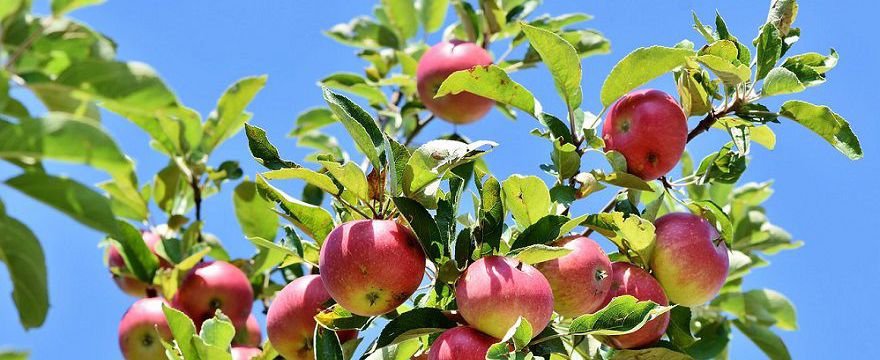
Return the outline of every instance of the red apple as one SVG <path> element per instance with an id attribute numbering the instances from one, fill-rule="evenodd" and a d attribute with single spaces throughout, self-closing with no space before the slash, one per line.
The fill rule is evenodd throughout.
<path id="1" fill-rule="evenodd" d="M 260 349 L 255 347 L 239 346 L 234 346 L 231 348 L 232 360 L 249 360 L 258 356 L 263 352 Z"/>
<path id="2" fill-rule="evenodd" d="M 269 308 L 267 316 L 267 335 L 273 347 L 288 360 L 310 359 L 314 358 L 312 346 L 316 322 L 314 318 L 326 305 L 331 299 L 321 280 L 322 275 L 307 275 L 294 280 L 277 293 Z M 338 335 L 342 344 L 357 337 L 357 331 L 339 331 Z"/>
<path id="3" fill-rule="evenodd" d="M 214 317 L 217 309 L 221 310 L 232 322 L 238 328 L 245 326 L 247 319 L 250 314 L 253 301 L 253 292 L 250 282 L 244 272 L 230 263 L 221 261 L 212 261 L 198 264 L 190 270 L 175 293 L 173 302 L 175 307 L 185 313 L 200 327 L 203 321 Z"/>
<path id="4" fill-rule="evenodd" d="M 615 296 L 630 295 L 641 301 L 651 301 L 664 306 L 668 305 L 668 300 L 659 283 L 646 271 L 632 264 L 621 262 L 613 262 L 612 267 L 612 285 L 602 307 L 606 306 Z M 605 337 L 603 340 L 609 345 L 619 349 L 630 349 L 646 347 L 653 344 L 659 340 L 665 332 L 669 323 L 669 313 L 665 313 L 648 322 L 640 329 L 632 333 Z"/>
<path id="5" fill-rule="evenodd" d="M 467 92 L 434 98 L 437 91 L 445 79 L 451 74 L 457 71 L 470 69 L 478 65 L 491 65 L 492 61 L 490 54 L 484 49 L 473 43 L 454 40 L 438 43 L 425 52 L 419 61 L 417 68 L 417 88 L 422 103 L 437 116 L 454 124 L 465 124 L 473 122 L 483 117 L 495 105 L 493 100 Z"/>
<path id="6" fill-rule="evenodd" d="M 168 302 L 160 298 L 145 298 L 137 301 L 126 311 L 119 325 L 118 332 L 120 349 L 125 359 L 132 360 L 149 360 L 165 358 L 165 349 L 161 341 L 164 340 L 169 341 L 173 338 L 161 305 Z"/>
<path id="7" fill-rule="evenodd" d="M 682 156 L 687 140 L 687 119 L 681 106 L 668 94 L 658 90 L 649 89 L 632 92 L 624 96 L 609 108 L 603 128 L 603 136 L 606 151 L 614 150 L 620 152 L 627 160 L 628 172 L 645 180 L 654 180 L 664 175 L 674 168 Z"/>
<path id="8" fill-rule="evenodd" d="M 320 251 L 320 264 L 321 278 L 328 292 L 341 306 L 355 314 L 366 316 L 375 316 L 387 313 L 403 303 L 417 290 L 424 276 L 425 268 L 425 255 L 414 234 L 406 227 L 390 220 L 358 220 L 345 223 L 335 228 L 327 237 Z"/>
<path id="9" fill-rule="evenodd" d="M 655 220 L 656 234 L 656 243 L 651 262 L 651 268 L 671 302 L 690 307 L 703 304 L 716 296 L 725 282 L 728 274 L 729 259 L 726 244 L 721 240 L 715 227 L 702 217 L 688 213 L 670 213 Z"/>
<path id="10" fill-rule="evenodd" d="M 535 268 L 527 264 L 511 259 L 499 256 L 489 256 L 477 260 L 467 268 L 457 281 L 455 291 L 459 312 L 471 327 L 496 338 L 503 338 L 507 331 L 515 324 L 519 317 L 526 319 L 532 327 L 534 336 L 539 334 L 548 324 L 553 312 L 553 294 L 547 279 Z"/>
<path id="11" fill-rule="evenodd" d="M 553 291 L 555 309 L 560 315 L 571 318 L 586 314 L 595 312 L 604 301 L 611 285 L 611 262 L 598 243 L 586 237 L 580 236 L 572 236 L 561 239 L 556 245 L 573 251 L 560 258 L 536 264 L 537 269 L 547 278 Z"/>
<path id="12" fill-rule="evenodd" d="M 486 359 L 486 354 L 490 346 L 499 341 L 498 340 L 467 326 L 459 326 L 454 328 L 447 330 L 438 337 L 431 346 L 427 359 L 430 360 L 482 360 Z"/>
<path id="13" fill-rule="evenodd" d="M 252 314 L 248 316 L 245 326 L 241 328 L 236 328 L 236 333 L 232 344 L 248 347 L 257 347 L 261 345 L 262 341 L 262 335 L 260 326 L 255 316 Z"/>
<path id="14" fill-rule="evenodd" d="M 149 286 L 135 277 L 131 274 L 127 273 L 125 263 L 123 258 L 116 246 L 111 245 L 108 250 L 108 266 L 118 268 L 124 271 L 120 274 L 111 273 L 114 281 L 121 290 L 129 295 L 137 297 L 145 297 Z M 156 233 L 149 231 L 142 231 L 142 237 L 149 248 L 159 259 L 159 266 L 165 268 L 169 268 L 173 266 L 166 260 L 158 256 L 155 249 L 156 245 L 161 241 L 161 237 Z"/>

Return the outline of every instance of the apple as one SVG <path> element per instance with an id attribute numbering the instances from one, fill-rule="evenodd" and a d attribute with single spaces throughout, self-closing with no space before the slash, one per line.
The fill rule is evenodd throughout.
<path id="1" fill-rule="evenodd" d="M 232 360 L 249 360 L 258 356 L 263 352 L 260 349 L 255 347 L 241 346 L 234 346 L 231 348 Z"/>
<path id="2" fill-rule="evenodd" d="M 647 89 L 632 92 L 624 96 L 609 108 L 603 128 L 603 136 L 606 151 L 614 150 L 621 153 L 627 161 L 628 172 L 645 180 L 654 180 L 664 175 L 674 168 L 681 158 L 686 145 L 688 132 L 686 115 L 680 105 L 668 94 L 659 90 Z"/>
<path id="3" fill-rule="evenodd" d="M 122 256 L 116 246 L 112 245 L 108 248 L 107 262 L 109 267 L 114 267 L 122 270 L 122 274 L 111 273 L 113 280 L 121 290 L 127 294 L 136 297 L 143 297 L 147 296 L 148 285 L 127 272 L 126 265 Z M 158 256 L 155 249 L 156 245 L 161 241 L 161 237 L 156 233 L 149 231 L 142 231 L 142 237 L 150 250 L 158 257 L 160 261 L 159 265 L 163 268 L 169 268 L 173 266 L 166 260 Z"/>
<path id="4" fill-rule="evenodd" d="M 430 360 L 482 360 L 486 359 L 486 354 L 490 347 L 499 340 L 466 326 L 460 326 L 444 331 L 434 342 L 430 348 L 427 359 Z"/>
<path id="5" fill-rule="evenodd" d="M 167 303 L 163 298 L 142 298 L 132 304 L 123 316 L 118 329 L 119 345 L 124 358 L 130 360 L 149 360 L 165 358 L 165 349 L 161 340 L 171 341 L 172 334 L 162 309 L 162 304 Z"/>
<path id="6" fill-rule="evenodd" d="M 222 261 L 214 261 L 201 263 L 192 268 L 181 283 L 174 297 L 173 303 L 175 307 L 185 313 L 200 327 L 203 321 L 214 317 L 217 309 L 221 310 L 232 322 L 238 328 L 244 327 L 250 314 L 253 301 L 253 292 L 250 282 L 244 272 L 230 263 Z"/>
<path id="7" fill-rule="evenodd" d="M 259 323 L 254 315 L 250 314 L 247 319 L 244 327 L 236 328 L 236 333 L 232 344 L 248 347 L 257 347 L 261 345 L 262 341 L 262 335 Z"/>
<path id="8" fill-rule="evenodd" d="M 607 305 L 615 296 L 630 295 L 641 301 L 651 301 L 664 306 L 668 305 L 668 300 L 660 284 L 646 271 L 632 264 L 623 262 L 613 262 L 612 267 L 612 282 L 610 290 L 602 306 Z M 648 322 L 637 331 L 627 334 L 603 337 L 603 342 L 618 349 L 630 349 L 646 347 L 653 344 L 659 340 L 665 332 L 668 326 L 670 318 L 668 312 Z"/>
<path id="9" fill-rule="evenodd" d="M 480 119 L 490 111 L 494 104 L 493 100 L 467 92 L 446 95 L 438 98 L 434 98 L 437 91 L 445 79 L 451 74 L 457 71 L 470 69 L 478 65 L 492 65 L 492 58 L 488 52 L 476 44 L 457 40 L 441 42 L 433 46 L 423 54 L 418 63 L 416 72 L 418 93 L 423 104 L 438 117 L 454 124 L 467 124 Z"/>
<path id="10" fill-rule="evenodd" d="M 593 240 L 583 236 L 572 236 L 561 239 L 554 244 L 573 251 L 562 257 L 537 264 L 536 268 L 546 277 L 553 291 L 554 305 L 556 312 L 565 317 L 574 318 L 581 315 L 595 312 L 603 303 L 611 285 L 611 262 L 600 246 Z"/>
<path id="11" fill-rule="evenodd" d="M 352 313 L 364 316 L 378 316 L 391 311 L 406 301 L 418 288 L 424 276 L 426 259 L 423 250 L 415 236 L 407 227 L 390 220 L 358 220 L 345 223 L 335 228 L 327 237 L 320 251 L 320 266 L 321 278 L 327 290 L 334 300 Z"/>
<path id="12" fill-rule="evenodd" d="M 656 234 L 656 243 L 650 264 L 655 276 L 672 302 L 689 307 L 703 304 L 715 297 L 727 279 L 729 262 L 727 247 L 714 226 L 702 217 L 688 213 L 670 213 L 655 220 Z"/>
<path id="13" fill-rule="evenodd" d="M 286 360 L 313 359 L 313 340 L 316 323 L 314 318 L 321 310 L 325 309 L 327 304 L 332 299 L 322 283 L 322 275 L 308 275 L 296 279 L 288 284 L 277 293 L 269 308 L 267 315 L 267 335 L 272 345 Z M 338 331 L 339 342 L 344 343 L 357 337 L 357 331 Z"/>
<path id="14" fill-rule="evenodd" d="M 477 260 L 466 269 L 456 282 L 455 293 L 459 312 L 471 327 L 496 338 L 502 338 L 521 316 L 532 326 L 534 336 L 538 334 L 547 326 L 552 315 L 554 303 L 552 290 L 546 278 L 532 266 L 512 259 L 499 256 L 489 256 Z"/>

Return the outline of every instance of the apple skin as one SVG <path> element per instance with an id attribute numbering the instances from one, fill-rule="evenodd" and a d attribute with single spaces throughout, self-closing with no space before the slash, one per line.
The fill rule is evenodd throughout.
<path id="1" fill-rule="evenodd" d="M 496 338 L 503 338 L 509 328 L 515 324 L 518 318 L 522 317 L 529 321 L 535 335 L 539 334 L 548 324 L 553 312 L 553 295 L 549 282 L 539 271 L 530 265 L 511 259 L 499 256 L 489 256 L 477 260 L 467 268 L 457 281 L 455 291 L 459 312 L 471 327 Z"/>
<path id="2" fill-rule="evenodd" d="M 655 276 L 664 289 L 671 302 L 690 307 L 703 304 L 716 296 L 727 279 L 729 263 L 727 244 L 719 240 L 719 234 L 713 225 L 702 217 L 688 213 L 670 213 L 655 220 L 656 234 L 656 243 L 650 266 Z"/>
<path id="3" fill-rule="evenodd" d="M 611 263 L 608 257 L 599 245 L 593 240 L 583 236 L 572 236 L 561 239 L 554 244 L 573 251 L 562 257 L 537 264 L 536 268 L 546 277 L 553 291 L 554 305 L 556 312 L 565 317 L 574 318 L 581 315 L 595 312 L 603 303 L 611 285 Z"/>
<path id="4" fill-rule="evenodd" d="M 314 318 L 326 305 L 331 299 L 330 295 L 325 288 L 320 275 L 308 275 L 296 279 L 279 291 L 270 306 L 267 315 L 267 335 L 274 348 L 287 360 L 314 359 L 312 346 L 316 322 Z M 357 331 L 337 331 L 340 343 L 344 343 L 357 337 Z"/>
<path id="5" fill-rule="evenodd" d="M 493 100 L 467 92 L 446 95 L 439 98 L 434 98 L 436 92 L 445 79 L 451 74 L 457 71 L 470 69 L 478 65 L 492 65 L 492 58 L 487 51 L 474 43 L 454 40 L 441 42 L 433 46 L 423 54 L 419 61 L 416 74 L 417 80 L 417 89 L 422 103 L 437 116 L 453 124 L 465 124 L 473 122 L 483 117 L 490 111 L 494 104 Z"/>
<path id="6" fill-rule="evenodd" d="M 132 296 L 142 298 L 147 296 L 148 285 L 130 274 L 115 274 L 111 273 L 113 280 L 122 291 Z M 156 245 L 161 241 L 161 237 L 156 233 L 149 231 L 142 231 L 142 237 L 148 247 L 159 259 L 159 264 L 161 268 L 170 268 L 174 266 L 158 255 L 155 249 Z M 108 249 L 108 255 L 107 262 L 109 267 L 115 267 L 125 270 L 126 266 L 123 258 L 116 246 L 111 245 Z"/>
<path id="7" fill-rule="evenodd" d="M 664 175 L 674 168 L 681 158 L 686 145 L 688 132 L 686 115 L 680 105 L 667 93 L 652 89 L 632 92 L 624 96 L 610 107 L 603 128 L 603 136 L 606 151 L 614 150 L 620 152 L 627 160 L 628 172 L 645 180 L 654 180 Z"/>
<path id="8" fill-rule="evenodd" d="M 232 343 L 235 345 L 246 347 L 259 347 L 262 342 L 262 334 L 259 323 L 254 315 L 250 314 L 246 320 L 245 327 L 241 328 L 236 328 L 236 333 Z"/>
<path id="9" fill-rule="evenodd" d="M 475 329 L 465 326 L 459 326 L 445 331 L 432 344 L 427 357 L 428 360 L 482 360 L 486 359 L 486 353 L 493 344 L 500 341 Z"/>
<path id="10" fill-rule="evenodd" d="M 352 313 L 364 316 L 378 316 L 391 311 L 406 301 L 418 288 L 424 276 L 425 270 L 425 255 L 415 236 L 407 227 L 390 220 L 358 220 L 345 223 L 335 228 L 327 237 L 320 251 L 320 263 L 321 278 L 327 290 L 334 300 Z"/>
<path id="11" fill-rule="evenodd" d="M 613 262 L 612 267 L 612 283 L 611 288 L 602 306 L 607 305 L 615 296 L 630 295 L 641 301 L 652 301 L 664 306 L 670 304 L 660 284 L 646 271 L 632 264 L 623 262 Z M 668 312 L 648 322 L 641 329 L 628 334 L 602 337 L 603 342 L 618 349 L 631 349 L 647 347 L 657 342 L 664 335 L 670 320 L 670 316 Z"/>
<path id="12" fill-rule="evenodd" d="M 254 347 L 242 346 L 234 346 L 231 348 L 232 360 L 249 360 L 261 354 L 263 352 L 258 348 Z"/>
<path id="13" fill-rule="evenodd" d="M 251 312 L 253 300 L 253 292 L 250 282 L 244 272 L 230 263 L 222 261 L 215 261 L 201 263 L 192 268 L 181 283 L 174 297 L 173 303 L 175 307 L 188 315 L 198 328 L 206 320 L 214 317 L 216 310 L 219 309 L 229 318 L 236 328 L 244 327 Z"/>
<path id="14" fill-rule="evenodd" d="M 118 327 L 119 343 L 120 349 L 125 359 L 132 360 L 146 360 L 161 359 L 165 357 L 165 349 L 161 342 L 161 338 L 169 342 L 173 338 L 162 308 L 163 303 L 167 304 L 166 300 L 159 298 L 143 298 L 131 305 L 124 315 Z"/>

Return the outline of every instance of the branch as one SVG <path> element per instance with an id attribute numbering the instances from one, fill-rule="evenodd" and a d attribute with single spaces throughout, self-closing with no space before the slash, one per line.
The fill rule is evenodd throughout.
<path id="1" fill-rule="evenodd" d="M 403 145 L 407 146 L 410 145 L 417 135 L 421 132 L 423 128 L 435 118 L 435 114 L 432 114 L 424 120 L 416 123 L 417 124 L 413 131 L 406 138 Z"/>

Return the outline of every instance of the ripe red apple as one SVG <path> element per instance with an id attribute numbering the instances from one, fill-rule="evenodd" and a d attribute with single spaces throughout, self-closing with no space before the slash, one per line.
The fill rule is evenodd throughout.
<path id="1" fill-rule="evenodd" d="M 491 65 L 492 61 L 490 54 L 484 49 L 474 43 L 454 40 L 438 43 L 425 52 L 419 61 L 417 68 L 417 89 L 422 103 L 437 116 L 454 124 L 465 124 L 473 122 L 483 117 L 495 105 L 493 100 L 467 92 L 446 95 L 439 98 L 434 98 L 437 91 L 445 79 L 451 74 L 457 71 L 470 69 L 478 65 Z"/>
<path id="2" fill-rule="evenodd" d="M 236 328 L 236 333 L 232 343 L 235 345 L 239 345 L 247 347 L 257 347 L 261 345 L 262 341 L 262 335 L 259 323 L 254 315 L 250 314 L 247 319 L 244 327 Z"/>
<path id="3" fill-rule="evenodd" d="M 651 301 L 664 306 L 668 305 L 668 300 L 659 283 L 646 271 L 632 264 L 623 262 L 613 262 L 612 267 L 612 283 L 611 288 L 602 306 L 607 305 L 615 296 L 630 295 L 641 301 Z M 669 323 L 669 313 L 665 313 L 650 321 L 637 331 L 622 335 L 608 336 L 603 339 L 607 344 L 619 349 L 631 349 L 645 347 L 653 344 L 659 340 L 665 332 Z"/>
<path id="4" fill-rule="evenodd" d="M 358 220 L 345 223 L 337 227 L 329 234 L 320 251 L 320 264 L 321 278 L 328 292 L 341 306 L 355 314 L 366 316 L 375 316 L 387 313 L 403 303 L 416 291 L 424 276 L 425 268 L 425 255 L 414 234 L 406 227 L 390 220 Z"/>
<path id="5" fill-rule="evenodd" d="M 506 333 L 516 322 L 519 317 L 526 318 L 532 327 L 534 336 L 539 334 L 548 324 L 553 312 L 553 294 L 547 279 L 536 269 L 530 265 L 511 259 L 499 256 L 489 256 L 477 260 L 467 268 L 457 281 L 455 291 L 459 312 L 471 327 L 496 338 L 503 338 Z"/>
<path id="6" fill-rule="evenodd" d="M 715 227 L 702 217 L 688 213 L 670 213 L 655 220 L 656 234 L 656 243 L 650 264 L 655 276 L 672 302 L 689 307 L 703 304 L 716 296 L 725 282 L 728 274 L 729 259 L 726 244 L 721 240 Z"/>
<path id="7" fill-rule="evenodd" d="M 214 317 L 216 310 L 220 309 L 232 322 L 238 328 L 244 327 L 250 314 L 253 301 L 253 292 L 250 282 L 244 272 L 230 263 L 221 261 L 212 261 L 198 264 L 190 270 L 175 293 L 173 302 L 175 307 L 185 313 L 200 327 L 203 321 Z"/>
<path id="8" fill-rule="evenodd" d="M 261 354 L 263 352 L 258 348 L 254 347 L 240 346 L 234 346 L 231 348 L 232 360 L 249 360 Z"/>
<path id="9" fill-rule="evenodd" d="M 294 280 L 277 293 L 269 308 L 267 316 L 267 335 L 274 348 L 288 360 L 313 359 L 314 357 L 312 346 L 316 322 L 314 318 L 326 305 L 331 299 L 321 280 L 322 275 L 307 275 Z M 357 337 L 357 331 L 339 331 L 338 334 L 341 344 Z"/>
<path id="10" fill-rule="evenodd" d="M 111 274 L 114 281 L 123 292 L 135 297 L 145 297 L 149 285 L 137 279 L 134 275 L 124 272 L 121 274 Z M 168 261 L 158 256 L 155 249 L 156 245 L 161 241 L 161 237 L 156 233 L 149 231 L 142 231 L 142 237 L 148 247 L 159 259 L 161 268 L 167 268 L 174 267 Z M 111 245 L 108 250 L 108 266 L 125 270 L 126 266 L 123 258 L 116 246 Z"/>
<path id="11" fill-rule="evenodd" d="M 596 311 L 604 301 L 611 285 L 611 262 L 598 243 L 586 237 L 580 236 L 570 236 L 562 239 L 555 244 L 573 251 L 560 258 L 536 264 L 537 269 L 546 277 L 553 291 L 555 309 L 560 315 L 571 318 Z"/>
<path id="12" fill-rule="evenodd" d="M 165 349 L 161 342 L 163 339 L 169 341 L 173 338 L 161 305 L 168 302 L 160 298 L 145 298 L 137 301 L 126 311 L 119 325 L 118 332 L 120 349 L 125 359 L 132 360 L 146 360 L 161 359 L 165 357 Z"/>
<path id="13" fill-rule="evenodd" d="M 654 180 L 668 173 L 679 161 L 685 148 L 688 133 L 686 116 L 683 110 L 673 97 L 659 90 L 648 89 L 633 92 L 624 96 L 610 107 L 603 128 L 603 136 L 606 151 L 614 150 L 620 152 L 627 160 L 628 172 L 645 180 Z"/>
<path id="14" fill-rule="evenodd" d="M 489 348 L 499 340 L 466 326 L 460 326 L 444 331 L 432 344 L 427 357 L 428 360 L 482 360 L 486 359 L 486 354 Z"/>

